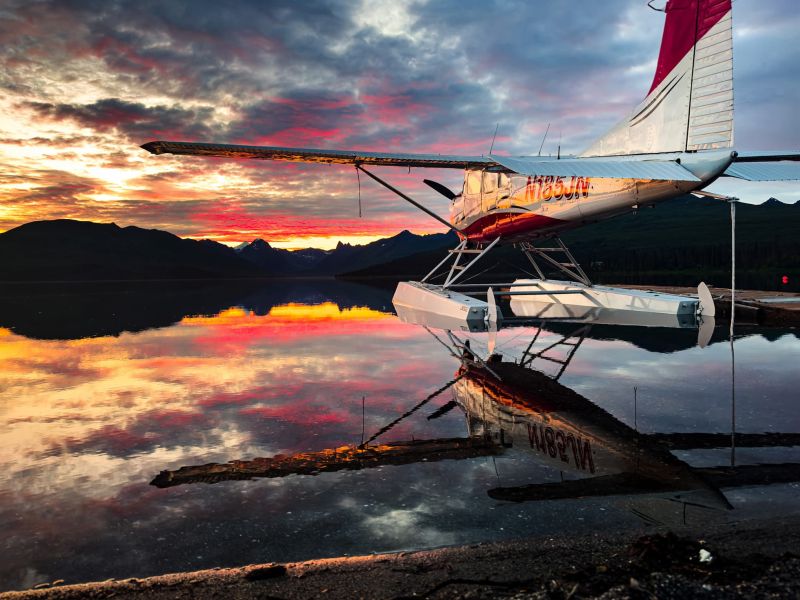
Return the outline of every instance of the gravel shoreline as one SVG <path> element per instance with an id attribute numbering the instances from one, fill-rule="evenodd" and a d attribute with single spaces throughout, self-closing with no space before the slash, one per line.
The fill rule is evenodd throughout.
<path id="1" fill-rule="evenodd" d="M 469 598 L 795 598 L 800 597 L 800 515 L 787 518 L 744 522 L 711 528 L 701 532 L 654 530 L 645 533 L 596 534 L 575 538 L 541 537 L 415 552 L 317 560 L 280 564 L 276 563 L 74 585 L 57 585 L 41 589 L 0 594 L 0 600 L 102 598 L 134 599 L 147 598 L 328 598 L 332 599 Z"/>

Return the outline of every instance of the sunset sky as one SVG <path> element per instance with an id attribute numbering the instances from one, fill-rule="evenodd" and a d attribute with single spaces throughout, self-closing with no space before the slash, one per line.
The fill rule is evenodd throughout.
<path id="1" fill-rule="evenodd" d="M 180 235 L 236 243 L 261 237 L 283 247 L 331 247 L 339 240 L 361 243 L 409 229 L 416 232 L 442 231 L 438 223 L 389 195 L 371 181 L 362 181 L 363 218 L 358 217 L 356 176 L 352 167 L 341 167 L 149 155 L 138 145 L 157 139 L 348 149 L 477 154 L 487 153 L 497 123 L 496 152 L 527 155 L 537 151 L 548 123 L 552 124 L 543 152 L 578 153 L 632 108 L 650 88 L 664 15 L 648 8 L 644 0 L 517 2 L 416 1 L 148 2 L 4 0 L 0 8 L 0 232 L 37 219 L 72 218 L 164 229 Z M 795 0 L 740 0 L 734 4 L 736 145 L 739 150 L 796 149 L 800 146 L 800 43 L 800 7 Z M 447 201 L 421 184 L 425 176 L 459 188 L 460 172 L 386 169 L 379 172 L 443 215 Z M 789 203 L 800 199 L 799 184 L 745 184 L 728 179 L 711 189 L 758 203 L 773 195 Z"/>

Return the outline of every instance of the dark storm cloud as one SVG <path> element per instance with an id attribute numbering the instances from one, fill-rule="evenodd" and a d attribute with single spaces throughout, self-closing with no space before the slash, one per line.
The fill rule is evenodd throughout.
<path id="1" fill-rule="evenodd" d="M 220 201 L 214 200 L 187 200 L 176 202 L 163 202 L 148 200 L 119 200 L 99 203 L 92 203 L 83 207 L 88 213 L 88 219 L 100 222 L 114 222 L 121 226 L 134 225 L 143 226 L 148 223 L 159 223 L 159 228 L 167 230 L 179 236 L 190 235 L 197 232 L 193 220 L 196 213 L 211 213 L 219 209 Z"/>
<path id="2" fill-rule="evenodd" d="M 49 137 L 38 136 L 26 138 L 15 138 L 11 137 L 5 138 L 0 138 L 0 144 L 22 146 L 44 146 L 52 148 L 55 147 L 66 147 L 84 144 L 94 144 L 102 141 L 96 136 L 77 135 L 65 136 L 56 136 Z"/>
<path id="3" fill-rule="evenodd" d="M 102 187 L 85 181 L 71 181 L 67 180 L 37 188 L 36 191 L 19 197 L 22 202 L 55 202 L 72 201 L 79 195 L 95 192 Z"/>
<path id="4" fill-rule="evenodd" d="M 41 170 L 30 172 L 27 176 L 18 178 L 22 182 L 36 184 L 31 191 L 18 195 L 15 199 L 15 203 L 23 204 L 30 203 L 44 203 L 61 208 L 61 217 L 73 208 L 80 195 L 105 191 L 105 186 L 103 182 L 92 178 L 83 177 L 59 170 Z"/>
<path id="5" fill-rule="evenodd" d="M 0 185 L 26 186 L 31 189 L 3 202 L 5 207 L 27 210 L 35 209 L 49 218 L 69 218 L 86 219 L 101 222 L 115 222 L 121 225 L 134 225 L 146 223 L 163 223 L 163 227 L 179 235 L 189 235 L 192 231 L 191 224 L 193 215 L 199 212 L 212 212 L 219 206 L 216 200 L 187 200 L 176 202 L 163 202 L 144 199 L 122 199 L 99 202 L 88 200 L 87 196 L 98 193 L 109 195 L 109 191 L 103 181 L 59 170 L 30 170 L 25 176 L 6 173 L 0 174 Z M 166 173 L 143 177 L 153 186 L 160 181 L 180 181 L 182 173 Z M 8 167 L 0 162 L 0 171 Z M 119 160 L 112 155 L 112 160 Z"/>
<path id="6" fill-rule="evenodd" d="M 625 60 L 626 65 L 638 59 L 626 42 L 614 40 L 614 28 L 626 2 L 619 1 L 578 7 L 571 3 L 552 2 L 538 3 L 535 10 L 524 3 L 502 2 L 491 3 L 431 2 L 417 8 L 417 24 L 426 39 L 442 40 L 434 57 L 430 58 L 429 70 L 435 74 L 436 87 L 426 90 L 430 104 L 435 110 L 425 116 L 419 130 L 432 134 L 440 129 L 487 142 L 496 123 L 500 123 L 499 133 L 506 138 L 505 151 L 528 152 L 539 143 L 539 137 L 533 142 L 526 131 L 532 127 L 544 131 L 547 122 L 553 123 L 575 116 L 572 112 L 581 99 L 590 99 L 586 89 L 590 81 L 601 81 L 613 67 Z M 579 134 L 596 126 L 588 115 L 583 115 L 569 133 Z"/>
<path id="7" fill-rule="evenodd" d="M 116 131 L 134 140 L 158 137 L 197 138 L 207 138 L 213 135 L 213 130 L 208 124 L 213 115 L 213 108 L 207 107 L 188 109 L 175 106 L 146 106 L 140 103 L 128 102 L 114 98 L 108 98 L 89 104 L 58 104 L 39 102 L 28 102 L 23 105 L 41 115 L 56 120 L 70 119 L 84 126 L 103 132 Z"/>
<path id="8" fill-rule="evenodd" d="M 329 136 L 364 113 L 363 105 L 356 103 L 350 95 L 336 96 L 324 90 L 297 90 L 283 94 L 278 98 L 274 98 L 246 106 L 242 109 L 241 118 L 232 123 L 226 135 L 229 139 L 245 143 L 251 140 L 263 139 L 289 129 L 298 130 L 301 135 L 304 131 L 311 139 L 325 134 Z"/>
<path id="9" fill-rule="evenodd" d="M 209 432 L 215 424 L 213 418 L 201 413 L 180 410 L 158 409 L 139 415 L 123 427 L 107 425 L 88 433 L 80 439 L 69 438 L 60 443 L 63 447 L 45 450 L 46 455 L 61 452 L 66 448 L 69 452 L 106 454 L 111 456 L 126 457 L 134 452 L 152 452 L 155 447 L 174 448 L 182 445 L 205 444 L 214 441 Z"/>
<path id="10" fill-rule="evenodd" d="M 294 79 L 318 75 L 316 65 L 330 63 L 335 55 L 328 48 L 345 31 L 352 31 L 348 4 L 316 2 L 238 2 L 223 5 L 217 2 L 155 2 L 45 1 L 33 4 L 20 2 L 7 13 L 9 32 L 0 39 L 9 43 L 5 51 L 20 66 L 43 59 L 56 62 L 71 58 L 95 57 L 103 62 L 120 82 L 146 91 L 203 98 L 216 98 L 227 93 L 234 96 L 257 92 L 266 86 L 252 69 L 276 66 L 276 76 Z M 46 33 L 52 37 L 49 45 L 36 38 Z M 73 56 L 61 56 L 66 48 Z"/>
<path id="11" fill-rule="evenodd" d="M 82 2 L 37 3 L 35 13 L 53 11 L 67 21 L 82 24 L 73 31 L 61 32 L 53 51 L 66 45 L 103 62 L 124 87 L 208 103 L 209 108 L 187 109 L 170 106 L 150 106 L 111 97 L 89 105 L 61 105 L 39 108 L 58 116 L 68 116 L 100 129 L 116 126 L 132 137 L 148 137 L 162 131 L 200 139 L 210 136 L 235 141 L 276 141 L 308 138 L 371 146 L 388 140 L 389 147 L 428 148 L 442 144 L 483 146 L 497 122 L 507 151 L 528 151 L 539 142 L 529 137 L 554 122 L 573 151 L 619 119 L 645 92 L 653 74 L 629 69 L 655 59 L 662 16 L 627 0 L 582 4 L 548 1 L 532 7 L 523 1 L 471 2 L 442 1 L 406 4 L 409 20 L 403 35 L 391 35 L 358 21 L 364 9 L 355 4 L 321 0 L 313 2 L 239 2 L 223 6 L 212 2 L 172 3 Z M 235 109 L 226 129 L 209 126 L 214 103 Z M 15 12 L 30 29 L 34 8 L 22 4 Z M 764 21 L 772 17 L 767 8 L 740 7 L 740 12 L 749 11 Z M 758 76 L 759 89 L 775 81 L 771 69 L 763 69 Z"/>
<path id="12" fill-rule="evenodd" d="M 52 45 L 55 54 L 66 44 L 81 56 L 93 56 L 103 61 L 120 86 L 216 102 L 239 109 L 224 138 L 233 140 L 258 139 L 286 129 L 294 129 L 294 139 L 306 135 L 313 139 L 354 124 L 344 141 L 359 144 L 378 142 L 398 128 L 398 117 L 406 107 L 413 112 L 418 93 L 413 82 L 434 81 L 444 70 L 433 44 L 426 43 L 425 59 L 419 62 L 417 46 L 408 39 L 386 38 L 370 28 L 358 29 L 344 4 L 304 3 L 301 10 L 291 3 L 238 3 L 223 10 L 210 3 L 133 5 L 89 2 L 52 7 L 67 21 L 84 25 L 60 34 L 61 42 Z M 32 105 L 41 112 L 61 118 L 69 117 L 101 130 L 115 127 L 131 136 L 148 137 L 162 131 L 200 139 L 213 134 L 203 124 L 212 113 L 161 106 L 150 107 L 116 98 L 109 98 L 87 105 L 39 103 Z M 440 113 L 444 103 L 467 105 L 459 95 L 450 95 L 423 107 L 427 116 Z M 408 143 L 418 128 L 400 119 L 397 143 Z M 25 7 L 18 12 L 28 28 L 36 28 L 31 8 Z M 386 96 L 395 97 L 394 111 L 387 111 Z M 366 99 L 355 98 L 353 80 Z M 325 107 L 330 98 L 339 104 L 336 109 Z M 415 59 L 419 65 L 411 71 L 408 67 Z M 445 84 L 458 89 L 458 80 Z M 57 54 L 46 58 L 58 62 Z M 37 12 L 48 9 L 39 4 Z M 24 54 L 15 59 L 25 62 Z"/>

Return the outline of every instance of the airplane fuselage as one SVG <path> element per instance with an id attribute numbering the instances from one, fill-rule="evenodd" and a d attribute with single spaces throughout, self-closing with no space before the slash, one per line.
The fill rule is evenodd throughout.
<path id="1" fill-rule="evenodd" d="M 624 213 L 643 205 L 651 205 L 704 187 L 716 179 L 730 164 L 736 154 L 730 150 L 675 154 L 673 158 L 699 178 L 700 182 L 579 177 L 561 177 L 537 175 L 525 175 L 492 169 L 466 170 L 462 193 L 452 200 L 449 221 L 471 241 L 479 244 L 490 242 L 499 236 L 506 243 L 547 236 Z"/>

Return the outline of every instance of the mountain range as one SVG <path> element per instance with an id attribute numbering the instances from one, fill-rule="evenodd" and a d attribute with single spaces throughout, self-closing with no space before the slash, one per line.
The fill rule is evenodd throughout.
<path id="1" fill-rule="evenodd" d="M 259 239 L 235 249 L 210 240 L 183 239 L 164 231 L 64 219 L 31 222 L 0 234 L 0 281 L 44 281 L 174 279 L 310 276 L 333 276 L 348 270 L 365 268 L 420 252 L 438 249 L 456 244 L 454 236 L 445 234 L 419 235 L 404 231 L 395 236 L 360 246 L 340 243 L 334 250 L 309 249 L 290 251 L 271 247 L 266 241 Z"/>
<path id="2" fill-rule="evenodd" d="M 238 255 L 272 276 L 291 275 L 299 276 L 326 275 L 335 275 L 366 268 L 410 256 L 421 252 L 436 251 L 455 246 L 457 237 L 453 234 L 417 235 L 405 230 L 392 237 L 382 239 L 363 245 L 351 245 L 340 242 L 334 250 L 322 250 L 312 248 L 292 251 L 271 247 L 268 242 L 258 239 L 248 244 L 243 244 L 236 248 Z"/>
<path id="3" fill-rule="evenodd" d="M 261 238 L 233 249 L 215 241 L 183 239 L 165 231 L 70 220 L 35 221 L 0 234 L 0 281 L 46 281 L 233 278 L 332 276 L 360 279 L 418 279 L 444 257 L 444 249 L 456 246 L 455 234 L 416 235 L 405 230 L 394 236 L 359 246 L 339 243 L 334 250 L 306 249 L 291 251 L 273 247 Z M 728 205 L 719 201 L 683 196 L 637 212 L 587 226 L 562 236 L 594 281 L 607 283 L 696 284 L 701 278 L 714 285 L 726 285 L 730 266 L 730 218 Z M 800 276 L 800 203 L 786 204 L 772 198 L 759 205 L 737 204 L 737 276 L 752 278 L 745 285 L 769 290 L 781 275 L 789 274 L 794 289 Z M 479 271 L 490 269 L 492 277 L 530 268 L 521 254 L 510 247 L 500 247 L 491 254 Z"/>
<path id="4" fill-rule="evenodd" d="M 731 249 L 730 206 L 723 202 L 684 195 L 622 216 L 585 226 L 562 235 L 563 240 L 593 280 L 598 283 L 694 285 L 703 280 L 712 285 L 727 286 L 730 279 Z M 752 289 L 800 290 L 800 201 L 790 205 L 771 198 L 760 205 L 738 203 L 736 213 L 736 251 L 737 281 Z M 398 279 L 415 278 L 431 269 L 443 256 L 441 252 L 426 252 L 348 273 L 347 277 L 356 279 L 392 276 Z M 478 280 L 508 281 L 505 277 L 533 271 L 524 256 L 511 247 L 505 246 L 492 251 L 479 271 L 491 266 L 491 275 L 478 276 Z M 789 285 L 782 285 L 783 274 L 789 276 Z"/>

